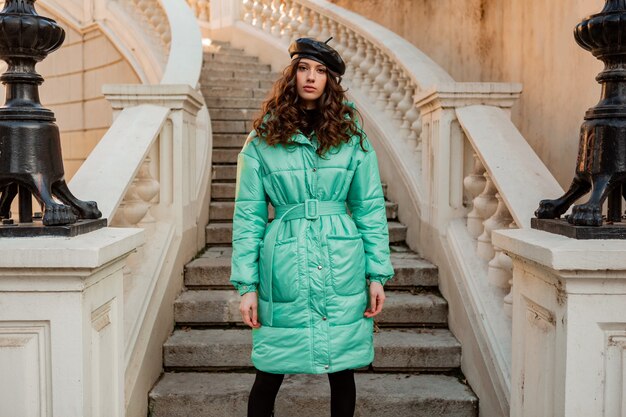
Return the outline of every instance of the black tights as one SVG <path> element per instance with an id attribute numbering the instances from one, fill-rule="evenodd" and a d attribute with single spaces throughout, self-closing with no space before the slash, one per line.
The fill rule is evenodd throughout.
<path id="1" fill-rule="evenodd" d="M 276 396 L 284 378 L 284 374 L 278 374 L 268 373 L 257 369 L 256 377 L 249 396 L 248 407 L 248 417 L 274 417 L 273 411 Z M 353 417 L 355 408 L 356 396 L 356 389 L 353 368 L 328 374 L 331 391 L 331 417 Z"/>

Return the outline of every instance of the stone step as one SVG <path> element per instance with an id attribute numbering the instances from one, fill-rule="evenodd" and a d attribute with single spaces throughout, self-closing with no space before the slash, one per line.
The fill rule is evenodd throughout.
<path id="1" fill-rule="evenodd" d="M 244 121 L 222 120 L 218 120 L 216 121 L 212 121 L 212 132 L 220 134 L 242 134 L 245 138 L 252 129 L 252 121 Z"/>
<path id="2" fill-rule="evenodd" d="M 207 245 L 220 245 L 231 244 L 232 240 L 232 222 L 226 223 L 221 223 L 211 222 L 205 227 L 206 241 Z"/>
<path id="3" fill-rule="evenodd" d="M 212 180 L 229 180 L 234 181 L 236 178 L 236 165 L 221 165 L 213 164 L 212 169 Z"/>
<path id="4" fill-rule="evenodd" d="M 268 95 L 269 91 L 268 89 L 241 87 L 237 87 L 217 86 L 212 85 L 208 86 L 204 86 L 200 89 L 205 98 L 206 97 L 229 97 L 236 98 L 234 97 L 243 98 L 264 98 Z"/>
<path id="5" fill-rule="evenodd" d="M 186 265 L 184 278 L 186 287 L 191 288 L 218 288 L 233 289 L 229 281 L 231 269 L 232 246 L 214 246 L 209 248 L 201 255 Z M 391 250 L 391 261 L 396 275 L 385 285 L 385 289 L 393 289 L 421 287 L 436 287 L 438 283 L 438 272 L 436 267 L 413 252 L 396 252 Z"/>
<path id="6" fill-rule="evenodd" d="M 238 148 L 236 149 L 241 150 L 244 144 L 248 134 L 223 134 L 213 133 L 213 146 L 222 148 L 227 147 Z"/>
<path id="7" fill-rule="evenodd" d="M 239 309 L 241 296 L 234 290 L 189 290 L 182 293 L 174 303 L 174 313 L 175 321 L 180 325 L 222 325 L 227 324 L 244 326 Z M 385 291 L 386 297 L 384 308 L 375 318 L 376 323 L 381 326 L 387 326 L 444 325 L 447 320 L 447 302 L 440 296 L 432 292 L 416 293 L 389 290 Z"/>
<path id="8" fill-rule="evenodd" d="M 229 55 L 244 56 L 248 56 L 243 49 L 237 48 L 232 47 L 229 43 L 219 43 L 213 39 L 211 45 L 207 45 L 203 47 L 203 55 L 212 54 Z"/>
<path id="9" fill-rule="evenodd" d="M 263 64 L 258 62 L 243 62 L 239 63 L 223 62 L 212 60 L 204 60 L 202 68 L 202 73 L 206 72 L 210 73 L 215 70 L 231 70 L 244 71 L 265 72 L 269 73 L 271 70 L 271 65 L 267 64 Z"/>
<path id="10" fill-rule="evenodd" d="M 257 79 L 246 79 L 224 78 L 210 78 L 210 82 L 202 82 L 202 88 L 215 87 L 215 86 L 222 87 L 228 87 L 251 88 L 268 88 L 272 86 L 272 82 L 256 80 Z"/>
<path id="11" fill-rule="evenodd" d="M 399 373 L 373 373 L 355 372 L 357 391 L 355 416 L 380 416 L 387 415 L 421 417 L 476 417 L 478 413 L 478 399 L 469 388 L 454 377 L 439 375 Z M 151 417 L 187 417 L 191 416 L 218 417 L 246 416 L 248 397 L 256 374 L 243 372 L 225 373 L 164 373 L 149 395 L 149 408 Z M 286 374 L 276 398 L 275 416 L 304 417 L 330 417 L 330 389 L 327 375 L 297 374 Z"/>
<path id="12" fill-rule="evenodd" d="M 251 121 L 257 117 L 260 113 L 260 108 L 254 109 L 211 109 L 210 116 L 212 121 L 221 120 L 250 121 Z"/>
<path id="13" fill-rule="evenodd" d="M 217 69 L 209 69 L 211 70 L 204 69 L 201 74 L 200 81 L 202 85 L 212 84 L 217 79 L 221 79 L 225 78 L 234 79 L 268 81 L 273 82 L 279 78 L 280 74 L 275 72 L 263 71 L 252 71 L 240 69 L 225 69 L 221 70 Z"/>
<path id="14" fill-rule="evenodd" d="M 403 224 L 399 222 L 395 221 L 388 222 L 389 230 L 389 239 L 390 243 L 397 243 L 404 242 L 406 239 L 407 231 L 407 227 Z"/>
<path id="15" fill-rule="evenodd" d="M 230 49 L 230 51 L 241 51 L 242 53 L 237 52 L 233 53 L 226 53 L 222 50 L 214 52 L 204 52 L 203 57 L 204 63 L 214 62 L 225 63 L 237 64 L 248 63 L 259 63 L 259 59 L 255 56 L 251 56 L 243 54 L 243 50 Z"/>
<path id="16" fill-rule="evenodd" d="M 211 199 L 234 199 L 235 193 L 236 184 L 233 182 L 229 183 L 221 182 L 212 182 L 211 187 Z M 213 159 L 215 160 L 216 156 L 215 149 L 214 150 Z M 237 154 L 240 150 L 236 150 Z"/>
<path id="17" fill-rule="evenodd" d="M 374 333 L 375 358 L 372 364 L 373 370 L 398 371 L 451 370 L 460 366 L 461 348 L 459 343 L 449 330 L 443 329 L 388 329 L 384 328 Z M 253 368 L 250 358 L 252 345 L 251 329 L 207 329 L 193 330 L 176 330 L 163 346 L 164 366 L 167 370 L 231 370 Z"/>
<path id="18" fill-rule="evenodd" d="M 229 244 L 232 240 L 232 222 L 221 222 L 217 223 L 211 222 L 206 226 L 206 238 L 207 244 Z M 406 241 L 407 227 L 401 223 L 394 221 L 388 221 L 389 231 L 389 239 L 390 243 L 400 243 Z"/>
<path id="19" fill-rule="evenodd" d="M 238 155 L 240 152 L 240 148 L 218 148 L 214 147 L 212 155 L 212 163 L 217 164 L 229 164 L 236 163 Z M 233 192 L 232 196 L 220 197 L 221 198 L 234 198 L 234 187 L 232 191 Z M 212 198 L 215 198 L 216 196 L 212 194 Z"/>
<path id="20" fill-rule="evenodd" d="M 232 220 L 234 211 L 235 201 L 220 201 L 216 202 L 214 201 L 210 203 L 210 209 L 209 218 L 213 220 Z M 388 201 L 385 201 L 386 212 L 388 220 L 395 220 L 397 217 L 397 203 Z M 271 215 L 270 218 L 274 218 Z"/>
<path id="21" fill-rule="evenodd" d="M 216 97 L 205 97 L 205 103 L 209 109 L 216 108 L 240 108 L 256 108 L 260 109 L 262 105 L 264 98 L 238 98 Z"/>

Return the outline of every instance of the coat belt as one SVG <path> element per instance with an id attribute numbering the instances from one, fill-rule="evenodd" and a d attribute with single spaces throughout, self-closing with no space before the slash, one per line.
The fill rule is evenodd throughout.
<path id="1" fill-rule="evenodd" d="M 306 199 L 304 203 L 288 204 L 275 206 L 275 218 L 271 224 L 275 224 L 265 237 L 264 256 L 265 261 L 264 268 L 264 275 L 269 281 L 269 300 L 267 304 L 267 316 L 270 327 L 273 323 L 273 297 L 272 293 L 273 271 L 273 256 L 278 230 L 282 221 L 303 218 L 313 221 L 323 215 L 342 214 L 347 213 L 345 201 L 320 201 L 317 199 Z"/>

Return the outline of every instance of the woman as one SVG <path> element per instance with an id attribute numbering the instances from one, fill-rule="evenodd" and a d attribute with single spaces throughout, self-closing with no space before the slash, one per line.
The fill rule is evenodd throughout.
<path id="1" fill-rule="evenodd" d="M 238 156 L 235 207 L 233 221 L 233 249 L 230 281 L 242 296 L 240 306 L 244 323 L 252 328 L 253 348 L 251 358 L 257 372 L 248 403 L 248 417 L 271 416 L 275 399 L 285 373 L 328 373 L 331 389 L 331 417 L 353 416 L 356 394 L 353 369 L 366 366 L 373 361 L 373 317 L 381 312 L 385 298 L 383 286 L 394 274 L 390 260 L 387 218 L 376 154 L 357 122 L 353 105 L 346 101 L 340 83 L 346 67 L 338 53 L 325 43 L 309 38 L 299 38 L 288 47 L 292 61 L 275 84 L 272 94 L 264 103 L 262 115 L 254 123 L 254 128 Z M 275 209 L 275 219 L 268 225 L 268 201 Z"/>

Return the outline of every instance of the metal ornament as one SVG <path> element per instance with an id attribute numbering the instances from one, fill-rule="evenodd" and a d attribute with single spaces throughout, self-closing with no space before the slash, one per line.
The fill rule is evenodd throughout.
<path id="1" fill-rule="evenodd" d="M 571 215 L 567 216 L 567 222 L 573 226 L 586 226 L 594 228 L 603 224 L 602 208 L 604 202 L 608 197 L 608 213 L 606 217 L 607 223 L 613 225 L 620 222 L 622 217 L 622 197 L 626 192 L 626 0 L 606 0 L 605 6 L 600 13 L 589 16 L 577 25 L 574 31 L 575 40 L 583 48 L 591 53 L 605 64 L 605 69 L 595 78 L 602 86 L 602 94 L 599 103 L 586 112 L 581 129 L 575 176 L 567 192 L 556 200 L 542 200 L 535 214 L 540 219 L 558 219 L 579 198 L 591 191 L 588 201 L 583 204 L 573 206 Z M 621 228 L 621 233 L 612 232 L 612 238 L 626 238 L 625 230 Z M 534 218 L 533 227 L 540 223 Z"/>
<path id="2" fill-rule="evenodd" d="M 5 225 L 12 224 L 10 209 L 12 201 L 19 195 L 19 223 L 33 223 L 32 194 L 43 207 L 42 222 L 45 226 L 74 224 L 79 219 L 98 219 L 102 215 L 94 201 L 79 201 L 70 191 L 65 181 L 59 133 L 53 112 L 40 104 L 38 88 L 44 80 L 35 70 L 35 64 L 60 47 L 65 39 L 65 32 L 54 20 L 38 15 L 34 7 L 35 0 L 7 0 L 4 8 L 0 13 L 0 58 L 8 63 L 8 69 L 0 78 L 6 89 L 6 102 L 0 109 L 0 217 Z"/>

